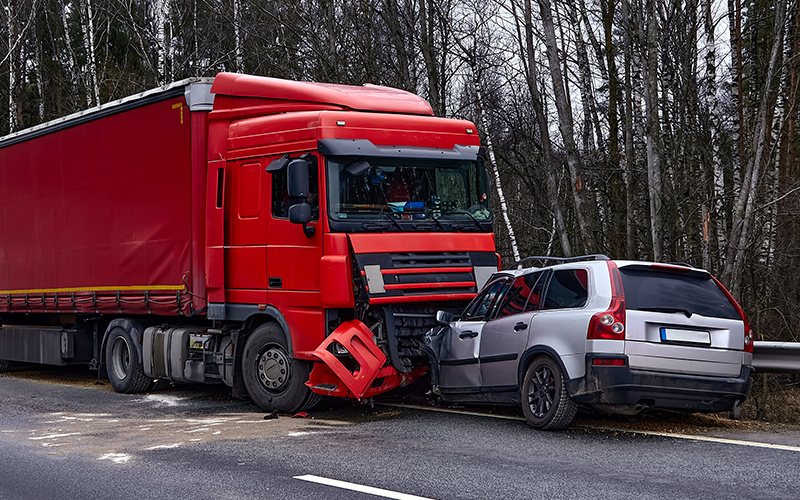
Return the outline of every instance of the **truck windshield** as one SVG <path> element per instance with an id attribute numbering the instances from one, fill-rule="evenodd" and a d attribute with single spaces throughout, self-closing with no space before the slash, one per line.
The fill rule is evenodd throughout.
<path id="1" fill-rule="evenodd" d="M 327 159 L 327 170 L 329 215 L 333 230 L 382 230 L 393 231 L 420 230 L 420 225 L 431 226 L 430 230 L 463 231 L 491 231 L 491 219 L 484 167 L 482 161 L 381 158 L 336 157 Z"/>

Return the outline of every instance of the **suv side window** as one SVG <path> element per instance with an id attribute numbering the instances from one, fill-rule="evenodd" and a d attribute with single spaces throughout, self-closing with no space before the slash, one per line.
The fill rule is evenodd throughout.
<path id="1" fill-rule="evenodd" d="M 539 272 L 532 273 L 525 276 L 526 284 L 531 290 L 528 300 L 525 306 L 525 312 L 531 312 L 541 309 L 541 302 L 544 286 L 547 280 L 546 279 L 547 271 L 537 271 Z"/>
<path id="2" fill-rule="evenodd" d="M 488 319 L 492 306 L 496 301 L 502 295 L 509 283 L 508 279 L 502 279 L 493 283 L 486 289 L 482 295 L 478 296 L 474 302 L 469 306 L 462 320 L 477 321 L 484 321 Z"/>
<path id="3" fill-rule="evenodd" d="M 545 271 L 538 271 L 533 273 L 518 277 L 514 280 L 504 298 L 497 308 L 495 319 L 531 311 L 539 309 L 539 296 L 541 293 L 544 280 L 540 279 L 545 273 Z M 526 307 L 533 300 L 532 308 Z"/>
<path id="4" fill-rule="evenodd" d="M 529 294 L 531 290 L 526 284 L 524 277 L 517 277 L 514 281 L 497 309 L 498 311 L 495 318 L 499 318 L 523 312 Z"/>
<path id="5" fill-rule="evenodd" d="M 544 309 L 577 308 L 585 305 L 588 297 L 587 285 L 588 281 L 588 272 L 584 269 L 574 269 L 572 270 L 558 270 L 554 271 L 548 287 L 544 303 Z"/>

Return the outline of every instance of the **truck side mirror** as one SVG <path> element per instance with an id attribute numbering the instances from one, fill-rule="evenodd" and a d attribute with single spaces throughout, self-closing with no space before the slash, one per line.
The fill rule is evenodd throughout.
<path id="1" fill-rule="evenodd" d="M 289 196 L 293 198 L 307 198 L 309 194 L 309 186 L 308 163 L 302 159 L 295 159 L 290 162 L 287 167 L 287 188 Z"/>
<path id="2" fill-rule="evenodd" d="M 291 223 L 299 224 L 303 225 L 304 234 L 309 238 L 315 234 L 315 227 L 307 225 L 311 218 L 311 207 L 307 202 L 303 201 L 302 202 L 294 204 L 288 208 L 288 216 Z"/>
<path id="3" fill-rule="evenodd" d="M 289 207 L 288 212 L 288 216 L 291 223 L 300 224 L 307 224 L 311 219 L 311 209 L 309 204 L 304 202 L 300 202 L 302 203 L 297 203 Z"/>

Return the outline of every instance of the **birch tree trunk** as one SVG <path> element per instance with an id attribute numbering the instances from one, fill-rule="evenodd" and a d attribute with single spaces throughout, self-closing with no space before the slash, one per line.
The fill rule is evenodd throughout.
<path id="1" fill-rule="evenodd" d="M 777 69 L 777 63 L 782 50 L 786 7 L 785 0 L 776 0 L 775 15 L 775 33 L 762 96 L 760 101 L 757 124 L 752 137 L 752 147 L 753 153 L 748 162 L 742 184 L 742 188 L 737 199 L 732 226 L 731 244 L 728 249 L 724 276 L 728 281 L 731 291 L 735 296 L 740 291 L 744 260 L 747 248 L 750 227 L 752 222 L 755 198 L 758 186 L 760 170 L 765 155 L 772 142 L 767 133 L 777 90 L 775 74 Z"/>
<path id="2" fill-rule="evenodd" d="M 565 85 L 560 72 L 560 62 L 558 57 L 555 32 L 550 1 L 546 0 L 538 0 L 545 34 L 545 42 L 556 107 L 558 114 L 559 127 L 567 157 L 567 163 L 573 188 L 571 192 L 575 210 L 575 216 L 578 228 L 577 235 L 579 251 L 584 252 L 592 249 L 590 231 L 585 219 L 582 198 L 580 192 L 584 183 L 580 178 L 582 167 L 582 161 L 575 145 L 572 113 L 567 100 Z"/>
<path id="3" fill-rule="evenodd" d="M 162 85 L 169 81 L 168 68 L 169 62 L 166 31 L 166 26 L 170 7 L 169 0 L 157 0 L 154 4 L 156 27 L 157 63 L 158 70 L 157 81 Z"/>
<path id="4" fill-rule="evenodd" d="M 548 197 L 553 214 L 555 228 L 565 257 L 569 257 L 573 254 L 562 211 L 558 193 L 557 173 L 560 167 L 552 152 L 552 147 L 543 98 L 539 89 L 537 65 L 535 58 L 536 48 L 533 37 L 533 29 L 531 0 L 525 0 L 524 5 L 523 21 L 525 33 L 524 51 L 527 57 L 523 62 L 525 66 L 525 75 L 539 129 L 542 152 L 542 160 L 545 167 L 545 173 Z"/>
<path id="5" fill-rule="evenodd" d="M 493 146 L 489 132 L 489 126 L 485 110 L 483 94 L 478 74 L 473 66 L 474 83 L 476 92 L 479 117 L 483 131 L 483 140 L 486 146 L 490 161 L 495 182 L 495 186 L 499 201 L 503 218 L 510 242 L 513 256 L 515 262 L 520 261 L 520 255 L 508 208 L 502 186 Z"/>
<path id="6" fill-rule="evenodd" d="M 434 39 L 435 33 L 433 16 L 436 10 L 431 5 L 431 0 L 420 0 L 420 13 L 419 17 L 420 29 L 419 31 L 421 44 L 420 49 L 424 60 L 428 83 L 428 95 L 430 103 L 436 116 L 444 116 L 445 112 L 444 102 L 440 98 L 442 91 L 442 87 L 438 67 Z"/>
<path id="7" fill-rule="evenodd" d="M 44 93 L 43 80 L 42 65 L 43 67 L 41 42 L 36 35 L 35 46 L 35 56 L 36 58 L 35 65 L 36 83 L 39 100 L 38 107 L 38 116 L 39 120 L 38 123 L 43 123 L 45 115 L 45 108 Z"/>
<path id="8" fill-rule="evenodd" d="M 87 91 L 87 106 L 97 105 L 100 103 L 99 86 L 97 76 L 95 50 L 95 36 L 92 0 L 84 0 L 86 12 L 81 14 L 81 26 L 87 58 L 87 68 L 89 79 Z"/>
<path id="9" fill-rule="evenodd" d="M 8 99 L 8 106 L 9 114 L 8 116 L 9 134 L 17 130 L 17 119 L 18 111 L 16 94 L 17 80 L 15 51 L 16 25 L 15 0 L 9 0 L 6 7 L 7 13 L 8 54 L 7 56 L 9 72 Z"/>
<path id="10" fill-rule="evenodd" d="M 656 0 L 646 0 L 647 22 L 645 40 L 643 44 L 646 48 L 645 75 L 646 135 L 648 190 L 650 205 L 650 220 L 653 254 L 653 261 L 658 262 L 663 261 L 663 233 L 661 207 L 662 195 L 662 155 L 659 110 L 658 79 L 658 52 L 659 35 L 658 18 Z"/>
<path id="11" fill-rule="evenodd" d="M 625 222 L 626 232 L 626 258 L 633 259 L 637 257 L 634 224 L 635 217 L 634 178 L 635 165 L 634 144 L 634 130 L 633 99 L 631 68 L 633 57 L 633 38 L 631 34 L 630 5 L 628 0 L 624 0 L 622 5 L 623 13 L 623 21 L 625 28 L 624 42 L 625 50 L 624 55 L 625 67 L 624 71 L 625 85 L 625 127 L 624 132 L 625 154 L 625 167 L 624 171 L 626 214 Z"/>
<path id="12" fill-rule="evenodd" d="M 241 0 L 233 0 L 234 24 L 235 59 L 236 63 L 235 68 L 236 72 L 243 72 L 243 54 L 241 34 L 242 19 L 241 6 Z"/>

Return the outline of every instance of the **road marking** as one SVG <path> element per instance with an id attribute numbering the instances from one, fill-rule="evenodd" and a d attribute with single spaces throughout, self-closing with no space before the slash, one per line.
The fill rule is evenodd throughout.
<path id="1" fill-rule="evenodd" d="M 800 446 L 783 445 L 759 442 L 730 439 L 696 435 L 688 435 L 650 431 L 632 430 L 624 430 L 611 428 L 589 427 L 583 427 L 585 428 L 619 432 L 620 431 L 630 433 L 673 438 L 728 444 L 780 450 L 789 451 L 800 452 Z"/>
<path id="2" fill-rule="evenodd" d="M 370 494 L 376 496 L 398 500 L 432 500 L 430 498 L 407 494 L 384 489 L 367 486 L 313 475 L 293 476 L 296 479 L 359 492 Z"/>
<path id="3" fill-rule="evenodd" d="M 639 430 L 589 426 L 580 426 L 580 428 L 586 429 L 618 432 L 666 437 L 681 439 L 719 443 L 789 451 L 800 452 L 800 446 L 783 445 L 751 441 L 739 440 L 697 435 L 690 435 Z M 392 407 L 404 408 L 428 411 L 484 417 L 512 420 L 525 421 L 524 417 L 491 414 L 476 412 L 446 409 L 404 404 L 377 403 L 380 405 Z"/>

